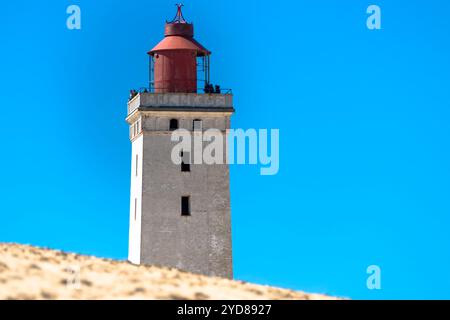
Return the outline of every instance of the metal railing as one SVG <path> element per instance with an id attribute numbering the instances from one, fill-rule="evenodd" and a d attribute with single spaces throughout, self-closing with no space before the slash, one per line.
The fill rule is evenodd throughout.
<path id="1" fill-rule="evenodd" d="M 218 88 L 218 90 L 215 88 L 213 92 L 205 92 L 208 90 L 205 88 L 199 89 L 198 88 L 196 92 L 163 92 L 168 88 L 156 88 L 152 87 L 150 88 L 146 87 L 142 87 L 137 90 L 134 89 L 130 90 L 130 94 L 129 101 L 130 101 L 136 96 L 141 93 L 155 93 L 155 90 L 160 90 L 164 91 L 161 93 L 187 93 L 206 94 L 210 95 L 221 94 L 232 94 L 232 89 L 228 89 Z"/>

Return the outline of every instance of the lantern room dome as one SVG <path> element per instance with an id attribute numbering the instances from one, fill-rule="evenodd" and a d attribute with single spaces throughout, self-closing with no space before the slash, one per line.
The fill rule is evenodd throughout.
<path id="1" fill-rule="evenodd" d="M 161 51 L 170 50 L 188 50 L 195 51 L 199 57 L 200 56 L 209 55 L 211 52 L 204 47 L 194 39 L 192 37 L 191 39 L 180 36 L 166 36 L 163 40 L 150 51 L 149 50 L 148 54 L 153 55 L 152 56 Z"/>

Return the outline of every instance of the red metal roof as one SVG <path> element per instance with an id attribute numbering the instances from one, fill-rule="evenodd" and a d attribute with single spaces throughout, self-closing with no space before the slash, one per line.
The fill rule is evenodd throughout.
<path id="1" fill-rule="evenodd" d="M 180 36 L 166 36 L 161 42 L 148 52 L 148 54 L 152 55 L 159 51 L 170 50 L 191 50 L 196 51 L 198 55 L 208 55 L 212 53 L 204 47 L 193 38 L 187 38 Z"/>

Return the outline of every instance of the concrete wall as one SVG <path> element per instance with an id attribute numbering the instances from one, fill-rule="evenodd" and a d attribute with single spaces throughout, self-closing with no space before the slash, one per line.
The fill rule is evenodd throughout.
<path id="1" fill-rule="evenodd" d="M 181 165 L 174 164 L 171 159 L 172 148 L 175 144 L 170 138 L 172 133 L 169 129 L 170 119 L 178 119 L 180 128 L 192 130 L 194 118 L 202 120 L 203 131 L 212 128 L 224 131 L 230 127 L 230 118 L 233 112 L 232 95 L 161 94 L 140 94 L 128 104 L 129 112 L 127 121 L 130 125 L 130 136 L 133 146 L 133 169 L 136 154 L 142 153 L 139 177 L 133 177 L 134 168 L 132 174 L 132 185 L 130 207 L 130 248 L 129 259 L 134 263 L 150 264 L 174 267 L 195 273 L 232 278 L 231 217 L 230 206 L 229 169 L 227 164 L 218 165 L 191 164 L 191 172 L 181 172 Z M 191 216 L 181 216 L 181 196 L 190 196 Z M 134 221 L 134 198 L 138 198 L 138 217 Z M 173 107 L 181 108 L 174 111 Z"/>
<path id="2" fill-rule="evenodd" d="M 142 223 L 141 263 L 169 266 L 196 273 L 232 278 L 230 209 L 229 172 L 227 165 L 191 165 L 191 172 L 181 172 L 181 167 L 172 163 L 170 156 L 173 144 L 170 140 L 170 134 L 144 134 L 143 212 Z M 191 216 L 181 216 L 181 196 L 190 196 Z"/>
<path id="3" fill-rule="evenodd" d="M 128 107 L 128 114 L 133 113 L 138 107 L 184 107 L 188 106 L 201 107 L 219 108 L 232 107 L 233 103 L 233 96 L 230 94 L 203 94 L 181 93 L 140 93 L 129 102 Z"/>
<path id="4" fill-rule="evenodd" d="M 207 113 L 196 114 L 198 113 L 183 113 L 179 112 L 163 113 L 156 113 L 155 111 L 155 115 L 146 116 L 142 118 L 142 129 L 147 132 L 152 131 L 164 131 L 170 134 L 169 129 L 171 119 L 177 119 L 179 122 L 179 128 L 180 128 L 192 131 L 193 127 L 193 123 L 194 119 L 198 119 L 202 120 L 202 124 L 203 130 L 212 129 L 218 129 L 224 131 L 229 128 L 230 122 L 230 117 L 222 115 L 218 116 L 212 116 Z"/>

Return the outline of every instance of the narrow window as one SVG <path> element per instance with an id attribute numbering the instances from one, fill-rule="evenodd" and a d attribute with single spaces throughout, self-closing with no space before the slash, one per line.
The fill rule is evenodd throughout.
<path id="1" fill-rule="evenodd" d="M 182 160 L 181 165 L 181 172 L 189 172 L 191 171 L 190 164 L 190 154 L 186 152 L 181 151 L 181 152 L 180 156 Z"/>
<path id="2" fill-rule="evenodd" d="M 134 209 L 134 219 L 136 222 L 137 216 L 137 198 L 135 198 Z"/>
<path id="3" fill-rule="evenodd" d="M 136 154 L 136 158 L 135 169 L 136 173 L 135 171 L 136 178 L 138 175 L 138 154 Z"/>
<path id="4" fill-rule="evenodd" d="M 181 215 L 184 216 L 189 216 L 191 215 L 190 208 L 190 197 L 186 196 L 183 196 L 181 199 Z"/>
<path id="5" fill-rule="evenodd" d="M 178 129 L 179 128 L 179 124 L 177 119 L 171 119 L 170 122 L 170 131 L 173 131 Z"/>
<path id="6" fill-rule="evenodd" d="M 196 119 L 194 120 L 193 121 L 193 130 L 196 131 L 202 131 L 202 120 Z"/>

